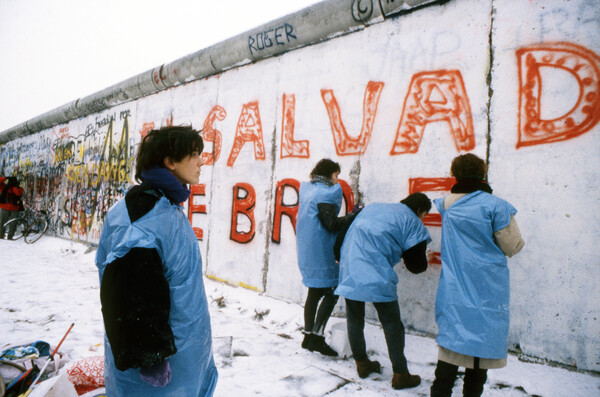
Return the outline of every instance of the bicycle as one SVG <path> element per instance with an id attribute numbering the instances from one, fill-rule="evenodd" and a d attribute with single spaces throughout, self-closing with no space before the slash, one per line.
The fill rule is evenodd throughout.
<path id="1" fill-rule="evenodd" d="M 37 217 L 34 221 L 29 227 L 27 231 L 24 235 L 24 239 L 27 244 L 32 244 L 39 240 L 45 233 L 48 229 L 49 225 L 49 215 L 46 210 L 40 210 Z"/>
<path id="2" fill-rule="evenodd" d="M 42 210 L 37 213 L 27 207 L 18 217 L 7 221 L 4 225 L 5 238 L 9 240 L 17 240 L 23 237 L 25 242 L 29 244 L 33 244 L 41 238 L 48 229 L 49 221 L 49 216 L 46 210 Z M 11 234 L 11 230 L 15 231 Z"/>
<path id="3" fill-rule="evenodd" d="M 21 238 L 27 229 L 29 224 L 32 222 L 35 215 L 31 209 L 27 208 L 26 209 L 18 213 L 17 217 L 9 220 L 3 225 L 4 235 L 0 237 L 10 240 L 17 240 Z"/>

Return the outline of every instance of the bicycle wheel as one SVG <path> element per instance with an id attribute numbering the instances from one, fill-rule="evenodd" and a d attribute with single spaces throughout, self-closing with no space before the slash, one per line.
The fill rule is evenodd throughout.
<path id="1" fill-rule="evenodd" d="M 46 219 L 42 218 L 38 218 L 32 223 L 27 231 L 26 231 L 24 239 L 26 243 L 30 244 L 34 243 L 39 240 L 48 228 L 48 224 Z"/>
<path id="2" fill-rule="evenodd" d="M 4 236 L 1 236 L 9 240 L 16 240 L 22 237 L 24 233 L 27 228 L 27 222 L 23 219 L 19 218 L 15 218 L 8 221 L 4 224 Z M 14 232 L 11 230 L 13 228 Z"/>

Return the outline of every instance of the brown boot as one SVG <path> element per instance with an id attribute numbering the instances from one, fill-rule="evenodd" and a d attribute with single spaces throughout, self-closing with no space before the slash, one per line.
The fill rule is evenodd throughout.
<path id="1" fill-rule="evenodd" d="M 421 382 L 420 376 L 416 375 L 412 375 L 408 373 L 394 373 L 392 380 L 392 387 L 397 390 L 402 389 L 410 388 L 418 386 Z"/>
<path id="2" fill-rule="evenodd" d="M 356 360 L 357 370 L 358 374 L 360 378 L 366 378 L 370 374 L 375 372 L 380 374 L 381 368 L 379 361 L 372 361 L 368 360 L 362 361 Z"/>

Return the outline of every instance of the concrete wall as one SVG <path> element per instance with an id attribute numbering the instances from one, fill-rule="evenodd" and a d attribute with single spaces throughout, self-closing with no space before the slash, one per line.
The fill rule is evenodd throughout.
<path id="1" fill-rule="evenodd" d="M 512 283 L 510 347 L 524 354 L 599 372 L 600 366 L 600 256 L 595 246 L 600 235 L 600 167 L 600 10 L 597 0 L 453 0 L 429 5 L 394 17 L 381 17 L 366 26 L 321 42 L 186 83 L 12 140 L 0 146 L 0 164 L 3 174 L 17 173 L 25 182 L 27 204 L 52 209 L 59 235 L 88 242 L 98 242 L 105 212 L 131 186 L 133 157 L 141 136 L 151 128 L 183 123 L 204 129 L 207 162 L 188 208 L 192 225 L 196 228 L 207 275 L 291 301 L 302 303 L 306 292 L 297 269 L 294 227 L 298 187 L 318 160 L 327 156 L 341 163 L 347 203 L 396 202 L 414 190 L 426 191 L 433 199 L 449 191 L 449 164 L 458 153 L 473 152 L 489 162 L 489 181 L 495 193 L 511 202 L 519 211 L 517 219 L 527 246 L 509 262 Z M 398 265 L 401 311 L 407 328 L 435 335 L 434 302 L 440 267 L 438 259 L 425 274 L 414 276 Z M 425 219 L 434 240 L 431 250 L 440 251 L 439 213 Z M 353 1 L 324 2 L 352 14 Z"/>

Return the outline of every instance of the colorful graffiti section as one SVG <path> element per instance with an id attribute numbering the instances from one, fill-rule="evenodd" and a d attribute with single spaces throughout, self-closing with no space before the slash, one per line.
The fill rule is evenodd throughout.
<path id="1" fill-rule="evenodd" d="M 122 196 L 132 182 L 132 166 L 134 145 L 130 135 L 127 111 L 119 121 L 115 114 L 87 126 L 84 131 L 79 131 L 75 134 L 66 127 L 24 138 L 17 143 L 4 145 L 1 150 L 2 173 L 16 175 L 25 189 L 24 199 L 25 205 L 37 210 L 46 210 L 52 213 L 52 228 L 59 235 L 79 240 L 94 242 L 98 241 L 104 217 L 111 205 Z"/>

